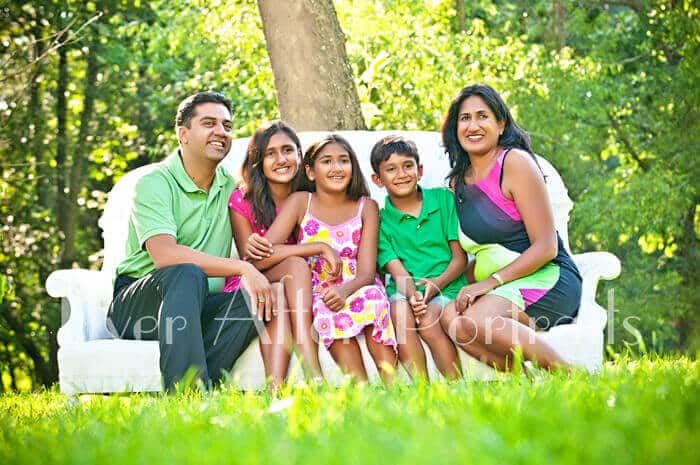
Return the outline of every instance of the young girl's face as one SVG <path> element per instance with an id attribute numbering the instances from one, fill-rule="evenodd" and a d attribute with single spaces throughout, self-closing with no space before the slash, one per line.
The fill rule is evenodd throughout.
<path id="1" fill-rule="evenodd" d="M 286 133 L 279 131 L 272 135 L 268 143 L 264 153 L 262 165 L 263 173 L 269 183 L 282 184 L 290 184 L 298 171 L 301 161 L 298 148 L 292 140 Z"/>
<path id="2" fill-rule="evenodd" d="M 352 179 L 352 164 L 351 157 L 347 150 L 341 145 L 334 143 L 330 143 L 321 149 L 317 155 L 312 166 L 307 166 L 306 169 L 308 178 L 315 183 L 317 191 L 332 192 L 345 192 Z"/>

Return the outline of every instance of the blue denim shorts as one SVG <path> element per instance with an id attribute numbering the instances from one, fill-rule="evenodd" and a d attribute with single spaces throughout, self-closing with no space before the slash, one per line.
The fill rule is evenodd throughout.
<path id="1" fill-rule="evenodd" d="M 443 295 L 436 295 L 429 303 L 429 305 L 433 304 L 437 304 L 443 308 L 453 300 Z M 397 292 L 390 296 L 389 297 L 389 301 L 390 303 L 401 300 L 405 301 L 409 300 L 402 293 Z"/>

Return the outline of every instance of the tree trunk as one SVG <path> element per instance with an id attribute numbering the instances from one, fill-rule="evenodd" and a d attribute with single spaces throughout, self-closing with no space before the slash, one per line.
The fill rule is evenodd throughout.
<path id="1" fill-rule="evenodd" d="M 288 1 L 258 0 L 268 52 L 272 66 L 280 116 L 297 130 L 365 129 L 358 94 L 354 83 L 352 70 L 348 62 L 345 49 L 345 37 L 340 27 L 332 0 L 292 0 Z"/>
<path id="2" fill-rule="evenodd" d="M 66 125 L 67 107 L 66 95 L 68 83 L 68 60 L 66 47 L 61 47 L 58 52 L 59 56 L 58 73 L 56 91 L 56 116 L 57 120 L 56 155 L 55 159 L 56 165 L 56 175 L 55 179 L 56 193 L 56 213 L 59 230 L 63 230 L 67 222 L 66 215 L 70 206 L 66 204 L 66 182 L 65 169 L 67 149 L 67 140 L 68 138 Z"/>
<path id="3" fill-rule="evenodd" d="M 465 19 L 465 15 L 464 0 L 455 0 L 456 13 L 457 19 L 458 32 L 463 32 L 466 30 Z"/>
<path id="4" fill-rule="evenodd" d="M 566 35 L 565 20 L 566 12 L 564 2 L 563 0 L 553 0 L 552 5 L 552 18 L 554 39 L 557 51 L 559 51 L 565 47 L 566 43 Z"/>

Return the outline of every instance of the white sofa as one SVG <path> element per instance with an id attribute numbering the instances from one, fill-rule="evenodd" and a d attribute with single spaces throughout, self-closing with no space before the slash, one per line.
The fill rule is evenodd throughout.
<path id="1" fill-rule="evenodd" d="M 54 271 L 47 280 L 46 289 L 51 296 L 62 298 L 71 311 L 58 333 L 58 357 L 60 390 L 65 394 L 134 391 L 158 391 L 162 389 L 159 368 L 159 350 L 157 341 L 138 341 L 114 339 L 105 327 L 105 317 L 111 298 L 114 271 L 124 255 L 128 219 L 134 186 L 138 178 L 153 169 L 153 164 L 133 170 L 120 179 L 110 193 L 99 225 L 103 231 L 104 245 L 104 261 L 101 271 L 76 269 Z M 599 279 L 613 279 L 620 274 L 621 264 L 614 255 L 602 251 L 573 255 L 583 277 L 582 303 L 575 323 L 556 327 L 542 334 L 567 360 L 590 371 L 595 371 L 601 366 L 603 358 L 603 332 L 607 319 L 606 311 L 594 301 Z M 371 189 L 372 197 L 382 204 L 385 194 L 369 181 L 371 170 L 369 156 L 371 148 L 378 139 L 388 134 L 402 134 L 416 142 L 425 168 L 421 184 L 427 187 L 444 185 L 444 177 L 448 170 L 448 160 L 442 148 L 440 134 L 435 132 L 399 131 L 341 131 L 356 151 Z M 540 157 L 540 163 L 547 177 L 547 184 L 558 230 L 568 249 L 567 223 L 569 212 L 573 205 L 558 172 L 545 160 Z M 233 379 L 244 389 L 264 387 L 264 371 L 258 344 L 254 342 L 233 367 Z M 465 376 L 478 379 L 494 378 L 494 371 L 460 351 Z M 236 178 L 249 138 L 235 140 L 228 156 L 222 163 Z M 342 376 L 330 355 L 321 345 L 319 355 L 324 373 L 331 383 L 338 383 Z M 370 378 L 377 380 L 377 372 L 363 342 L 363 354 Z M 308 132 L 299 134 L 304 147 L 326 133 Z M 289 376 L 293 379 L 299 379 L 301 369 L 293 359 Z M 436 379 L 440 377 L 426 348 L 431 378 Z"/>

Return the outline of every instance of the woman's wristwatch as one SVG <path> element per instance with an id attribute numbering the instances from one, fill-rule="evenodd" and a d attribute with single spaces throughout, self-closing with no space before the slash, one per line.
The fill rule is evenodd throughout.
<path id="1" fill-rule="evenodd" d="M 503 279 L 500 275 L 499 273 L 495 272 L 491 274 L 491 278 L 492 277 L 498 282 L 498 286 L 502 286 L 505 283 Z"/>

